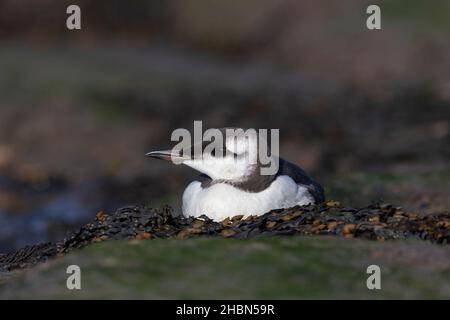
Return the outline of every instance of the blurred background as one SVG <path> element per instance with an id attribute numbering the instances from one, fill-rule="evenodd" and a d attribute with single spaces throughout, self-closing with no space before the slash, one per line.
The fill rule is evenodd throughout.
<path id="1" fill-rule="evenodd" d="M 203 120 L 204 128 L 231 126 L 280 129 L 281 155 L 305 168 L 325 186 L 327 196 L 349 206 L 367 205 L 374 201 L 385 200 L 423 214 L 448 211 L 450 206 L 450 1 L 408 0 L 380 1 L 382 30 L 368 30 L 366 9 L 371 1 L 351 0 L 304 1 L 296 0 L 175 0 L 129 1 L 0 0 L 0 252 L 37 242 L 62 239 L 67 231 L 92 219 L 99 210 L 110 212 L 123 205 L 145 203 L 155 207 L 168 203 L 179 211 L 182 190 L 197 173 L 187 168 L 145 158 L 145 152 L 172 146 L 170 135 L 175 128 L 193 129 L 193 120 Z M 66 7 L 77 3 L 81 8 L 82 30 L 70 31 L 66 29 Z"/>

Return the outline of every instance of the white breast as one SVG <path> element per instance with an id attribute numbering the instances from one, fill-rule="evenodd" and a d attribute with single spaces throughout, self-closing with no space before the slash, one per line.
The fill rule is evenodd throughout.
<path id="1" fill-rule="evenodd" d="M 314 200 L 305 187 L 297 184 L 288 176 L 278 176 L 267 189 L 257 193 L 243 191 L 228 184 L 219 183 L 203 189 L 200 182 L 196 181 L 192 182 L 185 190 L 183 196 L 183 215 L 187 217 L 192 216 L 197 217 L 203 214 L 216 221 L 221 221 L 227 217 L 238 215 L 261 215 L 271 210 L 292 207 L 298 205 L 304 205 L 314 203 Z"/>

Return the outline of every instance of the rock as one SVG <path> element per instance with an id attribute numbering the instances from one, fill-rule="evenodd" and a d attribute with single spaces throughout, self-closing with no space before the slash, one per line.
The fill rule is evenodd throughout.
<path id="1" fill-rule="evenodd" d="M 331 221 L 333 222 L 328 223 L 327 227 L 329 230 L 333 230 L 337 227 L 338 223 L 335 221 Z"/>
<path id="2" fill-rule="evenodd" d="M 192 228 L 199 229 L 203 226 L 205 222 L 201 220 L 196 219 L 192 224 Z"/>
<path id="3" fill-rule="evenodd" d="M 142 235 L 142 236 L 144 239 L 148 239 L 152 237 L 152 234 L 147 232 L 144 232 Z"/>
<path id="4" fill-rule="evenodd" d="M 220 234 L 224 237 L 228 237 L 226 238 L 234 236 L 237 233 L 231 229 L 225 229 L 223 230 L 222 230 Z"/>
<path id="5" fill-rule="evenodd" d="M 329 207 L 339 207 L 341 205 L 339 201 L 327 201 L 326 204 Z"/>
<path id="6" fill-rule="evenodd" d="M 0 255 L 0 271 L 27 267 L 48 259 L 97 242 L 123 239 L 137 241 L 156 238 L 173 238 L 184 239 L 201 236 L 219 236 L 227 238 L 246 238 L 262 235 L 330 235 L 381 241 L 405 239 L 420 239 L 439 244 L 450 244 L 450 213 L 433 214 L 421 217 L 415 213 L 410 213 L 389 204 L 374 204 L 360 208 L 345 208 L 335 203 L 329 203 L 275 210 L 261 216 L 254 216 L 243 219 L 243 215 L 225 219 L 219 223 L 213 221 L 206 216 L 195 218 L 191 217 L 175 216 L 168 206 L 158 210 L 140 206 L 134 206 L 122 208 L 111 214 L 97 213 L 92 222 L 85 225 L 56 244 L 43 244 L 24 248 L 11 253 Z"/>
<path id="7" fill-rule="evenodd" d="M 220 223 L 224 226 L 226 226 L 230 224 L 230 222 L 231 222 L 229 217 L 226 218 Z"/>
<path id="8" fill-rule="evenodd" d="M 293 215 L 291 214 L 284 214 L 286 215 L 282 215 L 281 218 L 283 221 L 288 221 L 292 219 L 293 217 Z"/>
<path id="9" fill-rule="evenodd" d="M 278 223 L 274 221 L 270 221 L 266 223 L 266 227 L 269 229 L 273 228 L 273 227 Z"/>
<path id="10" fill-rule="evenodd" d="M 356 225 L 354 224 L 348 224 L 344 225 L 344 226 L 342 231 L 344 236 L 346 236 L 354 233 L 355 229 L 356 229 Z"/>
<path id="11" fill-rule="evenodd" d="M 183 230 L 179 232 L 176 237 L 179 239 L 187 239 L 189 236 L 189 232 L 187 230 Z"/>
<path id="12" fill-rule="evenodd" d="M 96 216 L 96 220 L 99 221 L 104 221 L 105 219 L 105 213 L 102 211 L 101 211 L 97 213 Z"/>

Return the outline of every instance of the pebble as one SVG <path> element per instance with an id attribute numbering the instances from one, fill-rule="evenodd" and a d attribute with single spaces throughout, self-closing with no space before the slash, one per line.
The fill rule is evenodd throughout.
<path id="1" fill-rule="evenodd" d="M 343 235 L 346 236 L 350 234 L 353 234 L 356 228 L 356 225 L 354 224 L 345 224 L 342 231 Z"/>

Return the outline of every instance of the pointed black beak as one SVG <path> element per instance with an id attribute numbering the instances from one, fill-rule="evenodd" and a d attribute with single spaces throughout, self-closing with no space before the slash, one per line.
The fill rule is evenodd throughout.
<path id="1" fill-rule="evenodd" d="M 181 156 L 179 152 L 172 150 L 164 150 L 160 151 L 153 151 L 146 154 L 146 156 L 154 158 L 168 161 L 172 161 L 176 160 L 181 161 L 179 160 L 184 160 L 188 159 L 188 158 Z"/>

